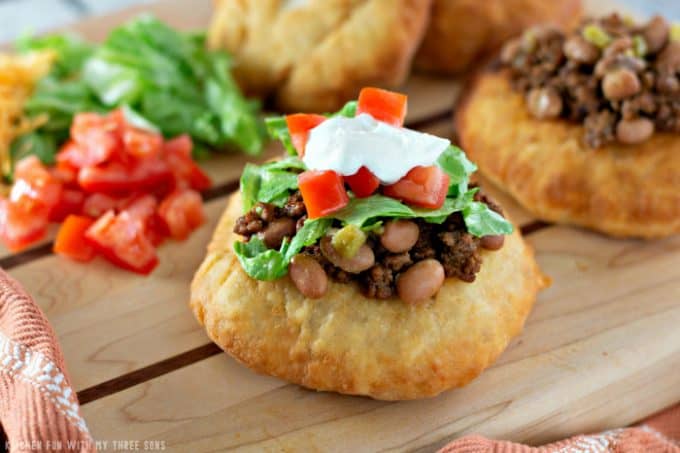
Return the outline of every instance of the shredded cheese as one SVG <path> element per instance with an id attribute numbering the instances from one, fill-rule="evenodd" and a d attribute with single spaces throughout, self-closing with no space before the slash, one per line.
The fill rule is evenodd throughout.
<path id="1" fill-rule="evenodd" d="M 40 115 L 31 119 L 24 115 L 23 108 L 25 102 L 31 94 L 38 80 L 48 73 L 55 56 L 52 52 L 36 52 L 23 55 L 6 54 L 0 53 L 0 171 L 4 174 L 8 174 L 11 170 L 10 145 L 15 138 L 35 129 L 47 121 L 46 115 Z"/>

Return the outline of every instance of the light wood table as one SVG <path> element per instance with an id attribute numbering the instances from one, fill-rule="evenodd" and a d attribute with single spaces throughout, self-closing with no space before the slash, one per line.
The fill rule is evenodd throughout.
<path id="1" fill-rule="evenodd" d="M 535 443 L 550 441 L 568 435 L 626 425 L 680 400 L 680 237 L 651 242 L 611 239 L 588 231 L 540 223 L 505 196 L 489 186 L 534 247 L 542 269 L 553 278 L 553 286 L 541 294 L 523 332 L 493 366 L 467 387 L 423 401 L 392 403 L 309 391 L 273 378 L 256 375 L 227 356 L 211 343 L 187 307 L 190 280 L 201 259 L 213 228 L 247 158 L 237 155 L 217 157 L 204 166 L 217 185 L 206 194 L 209 222 L 186 242 L 172 242 L 160 248 L 160 266 L 148 277 L 140 277 L 117 269 L 100 260 L 84 266 L 50 254 L 49 241 L 16 255 L 0 250 L 0 265 L 18 279 L 36 299 L 56 329 L 90 429 L 97 440 L 154 440 L 172 451 L 203 452 L 237 448 L 254 451 L 430 451 L 463 434 L 474 432 L 493 437 Z M 407 85 L 411 111 L 410 126 L 444 136 L 452 134 L 451 108 L 460 88 L 457 81 L 415 77 Z M 150 7 L 159 17 L 187 29 L 206 26 L 211 2 L 167 0 Z M 134 10 L 80 23 L 76 28 L 92 39 L 101 39 L 111 27 L 130 16 Z M 280 152 L 278 145 L 270 145 L 262 159 Z"/>

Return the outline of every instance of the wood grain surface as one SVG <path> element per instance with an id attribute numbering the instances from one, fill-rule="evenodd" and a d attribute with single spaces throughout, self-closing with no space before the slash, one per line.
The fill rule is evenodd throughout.
<path id="1" fill-rule="evenodd" d="M 0 264 L 23 284 L 47 314 L 60 339 L 72 379 L 83 404 L 83 412 L 96 440 L 144 439 L 165 441 L 168 451 L 199 452 L 239 449 L 252 451 L 431 451 L 463 433 L 475 432 L 498 438 L 539 443 L 580 432 L 587 432 L 629 424 L 680 399 L 680 237 L 654 242 L 613 240 L 592 232 L 540 223 L 507 196 L 480 178 L 481 185 L 495 197 L 535 248 L 540 266 L 553 280 L 553 286 L 541 294 L 523 332 L 494 365 L 470 385 L 427 400 L 395 403 L 309 391 L 270 377 L 256 375 L 213 346 L 187 307 L 189 282 L 202 257 L 213 228 L 248 158 L 232 154 L 217 156 L 202 165 L 215 181 L 215 187 L 204 194 L 209 222 L 185 242 L 171 242 L 159 248 L 160 266 L 147 278 L 124 272 L 99 259 L 85 266 L 50 254 L 50 240 L 18 255 L 0 249 Z M 403 89 L 409 93 L 409 125 L 432 134 L 453 137 L 451 110 L 461 86 L 458 81 L 413 76 Z M 167 0 L 143 8 L 182 29 L 204 27 L 210 14 L 210 1 Z M 101 39 L 110 28 L 141 10 L 137 9 L 86 21 L 73 27 L 92 39 Z M 271 144 L 260 159 L 268 159 L 282 151 L 279 145 Z M 607 8 L 612 3 L 591 1 L 588 7 Z"/>
<path id="2" fill-rule="evenodd" d="M 412 402 L 390 403 L 309 391 L 274 379 L 256 375 L 223 354 L 86 405 L 83 409 L 95 436 L 102 439 L 114 439 L 126 433 L 136 438 L 163 439 L 180 451 L 214 451 L 215 447 L 249 447 L 254 451 L 284 448 L 292 450 L 371 451 L 400 449 L 429 451 L 462 433 L 480 432 L 490 436 L 539 443 L 575 433 L 625 425 L 680 399 L 677 370 L 680 365 L 680 304 L 680 237 L 655 243 L 611 240 L 594 233 L 560 227 L 549 227 L 529 236 L 542 268 L 555 280 L 552 287 L 541 295 L 524 331 L 493 367 L 464 389 L 447 392 L 434 399 Z"/>

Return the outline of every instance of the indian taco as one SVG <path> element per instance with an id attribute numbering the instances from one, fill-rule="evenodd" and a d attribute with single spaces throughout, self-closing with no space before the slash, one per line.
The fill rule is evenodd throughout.
<path id="1" fill-rule="evenodd" d="M 241 86 L 247 93 L 274 97 L 278 108 L 287 111 L 308 111 L 323 112 L 339 108 L 365 85 L 398 86 L 405 81 L 414 55 L 425 32 L 429 18 L 431 0 L 217 0 L 208 35 L 208 45 L 212 48 L 227 49 L 234 57 L 233 73 Z"/>
<path id="2" fill-rule="evenodd" d="M 492 200 L 467 182 L 475 168 L 462 151 L 444 139 L 404 128 L 406 96 L 373 88 L 362 89 L 358 102 L 350 102 L 334 115 L 297 114 L 268 120 L 271 133 L 282 140 L 290 156 L 258 166 L 249 164 L 242 174 L 240 193 L 232 197 L 192 284 L 191 307 L 211 338 L 227 352 L 252 369 L 314 389 L 393 400 L 427 397 L 467 383 L 488 366 L 520 331 L 539 291 L 547 283 L 533 259 L 533 252 Z"/>
<path id="3" fill-rule="evenodd" d="M 505 45 L 497 62 L 477 77 L 457 112 L 455 120 L 462 145 L 484 175 L 512 195 L 527 209 L 541 219 L 587 227 L 615 236 L 653 238 L 680 233 L 680 28 L 657 16 L 642 25 L 614 14 L 603 18 L 586 20 L 573 32 L 568 34 L 549 27 L 531 29 Z"/>
<path id="4" fill-rule="evenodd" d="M 543 23 L 549 23 L 567 29 L 577 26 L 581 19 L 581 0 L 433 0 L 430 23 L 422 43 L 415 57 L 414 64 L 417 69 L 438 74 L 449 75 L 461 74 L 500 48 L 504 41 L 518 35 L 527 27 Z"/>

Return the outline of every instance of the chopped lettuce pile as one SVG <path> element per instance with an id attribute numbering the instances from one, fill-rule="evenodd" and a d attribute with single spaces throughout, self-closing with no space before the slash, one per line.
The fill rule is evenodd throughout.
<path id="1" fill-rule="evenodd" d="M 457 146 L 449 146 L 435 163 L 449 175 L 450 183 L 447 197 L 442 207 L 437 209 L 414 208 L 396 199 L 379 194 L 374 194 L 365 198 L 351 198 L 348 205 L 326 217 L 307 221 L 291 241 L 284 240 L 279 250 L 267 249 L 262 240 L 255 235 L 247 242 L 236 242 L 233 249 L 247 274 L 258 280 L 272 280 L 286 276 L 291 258 L 306 246 L 315 244 L 325 234 L 335 220 L 343 226 L 352 224 L 367 232 L 379 230 L 386 219 L 399 218 L 419 218 L 431 223 L 442 224 L 453 212 L 461 212 L 469 233 L 478 237 L 489 235 L 511 234 L 513 230 L 512 224 L 485 204 L 473 200 L 478 188 L 468 189 L 469 176 L 476 171 L 476 167 Z M 266 119 L 267 128 L 272 137 L 281 141 L 291 156 L 284 159 L 259 166 L 249 163 L 245 168 L 239 184 L 245 213 L 258 202 L 271 203 L 282 208 L 291 193 L 297 190 L 297 175 L 306 169 L 305 164 L 296 155 L 284 117 L 275 117 Z M 355 116 L 356 102 L 351 102 L 334 115 Z"/>
<path id="2" fill-rule="evenodd" d="M 41 128 L 16 140 L 12 147 L 15 160 L 33 153 L 47 164 L 53 163 L 58 146 L 68 138 L 68 130 L 74 114 L 87 111 L 104 112 L 126 105 L 148 127 L 156 127 L 167 137 L 188 133 L 195 142 L 195 155 L 205 154 L 207 149 L 239 149 L 248 154 L 259 154 L 265 139 L 264 126 L 258 117 L 259 104 L 243 96 L 229 72 L 230 58 L 225 52 L 206 50 L 204 34 L 179 33 L 150 15 L 139 17 L 113 30 L 102 45 L 94 45 L 70 35 L 58 35 L 21 39 L 17 45 L 19 51 L 52 50 L 58 56 L 50 74 L 41 81 L 25 107 L 29 115 L 48 114 L 48 121 Z"/>

